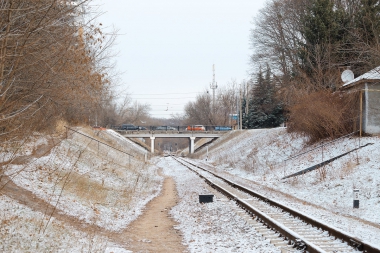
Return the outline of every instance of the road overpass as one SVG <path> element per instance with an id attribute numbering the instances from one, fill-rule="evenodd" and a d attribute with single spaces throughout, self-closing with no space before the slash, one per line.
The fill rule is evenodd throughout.
<path id="1" fill-rule="evenodd" d="M 182 131 L 184 132 L 176 131 L 147 131 L 143 130 L 135 131 L 115 130 L 123 136 L 127 138 L 150 138 L 151 142 L 151 153 L 154 153 L 154 143 L 156 138 L 189 138 L 189 152 L 194 154 L 194 144 L 195 138 L 218 138 L 224 135 L 227 131 Z"/>

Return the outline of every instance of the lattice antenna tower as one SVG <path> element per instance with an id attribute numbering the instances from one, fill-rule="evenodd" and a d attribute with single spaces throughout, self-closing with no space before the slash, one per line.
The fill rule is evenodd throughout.
<path id="1" fill-rule="evenodd" d="M 217 87 L 217 82 L 215 82 L 215 67 L 213 63 L 213 80 L 211 84 L 210 82 L 210 87 L 213 91 L 213 110 L 215 110 L 215 90 L 216 90 L 218 86 Z"/>

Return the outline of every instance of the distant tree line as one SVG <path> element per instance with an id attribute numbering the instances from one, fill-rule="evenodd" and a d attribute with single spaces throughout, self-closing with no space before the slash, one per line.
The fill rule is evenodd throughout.
<path id="1" fill-rule="evenodd" d="M 215 98 L 215 102 L 211 90 L 207 90 L 197 95 L 197 96 L 194 102 L 189 102 L 186 104 L 184 109 L 185 113 L 183 117 L 181 117 L 183 124 L 188 125 L 200 124 L 207 125 L 220 125 L 225 126 L 232 125 L 232 114 L 236 114 L 238 110 L 239 91 L 239 87 L 235 81 L 233 81 L 228 84 L 217 88 Z"/>

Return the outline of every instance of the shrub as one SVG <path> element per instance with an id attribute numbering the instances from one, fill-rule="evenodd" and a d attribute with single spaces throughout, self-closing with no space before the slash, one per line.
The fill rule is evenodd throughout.
<path id="1" fill-rule="evenodd" d="M 359 93 L 342 93 L 338 92 L 332 93 L 328 90 L 324 90 L 302 95 L 298 97 L 293 105 L 289 107 L 288 124 L 288 132 L 293 132 L 305 135 L 309 138 L 309 142 L 312 143 L 319 141 L 326 138 L 335 138 L 352 132 L 357 130 L 359 115 Z"/>

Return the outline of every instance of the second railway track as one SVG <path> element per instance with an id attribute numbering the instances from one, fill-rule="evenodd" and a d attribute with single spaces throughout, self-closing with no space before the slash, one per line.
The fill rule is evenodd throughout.
<path id="1" fill-rule="evenodd" d="M 230 199 L 234 200 L 238 206 L 248 214 L 255 220 L 259 222 L 254 225 L 267 238 L 274 244 L 279 246 L 283 252 L 288 252 L 290 247 L 303 251 L 312 253 L 317 252 L 357 252 L 380 253 L 380 249 L 362 241 L 349 234 L 314 219 L 289 207 L 270 199 L 252 190 L 231 181 L 202 167 L 202 166 L 181 158 L 172 157 L 177 161 L 191 170 L 200 176 L 212 187 Z"/>

